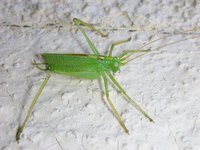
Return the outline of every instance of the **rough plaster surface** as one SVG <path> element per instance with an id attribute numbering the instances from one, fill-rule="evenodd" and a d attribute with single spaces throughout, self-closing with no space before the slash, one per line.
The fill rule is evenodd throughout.
<path id="1" fill-rule="evenodd" d="M 150 45 L 146 48 L 155 48 L 171 42 L 190 37 L 198 33 L 200 17 L 200 4 L 198 0 L 156 0 L 152 1 L 148 0 L 112 0 L 108 1 L 102 0 L 97 2 L 92 0 L 62 0 L 56 1 L 50 0 L 0 0 L 0 7 L 0 150 L 7 150 L 101 150 L 200 150 L 200 144 L 200 55 L 200 43 L 199 38 L 192 39 L 162 48 L 131 62 L 121 69 L 120 73 L 114 75 L 129 95 L 138 101 L 141 105 L 154 119 L 155 123 L 148 122 L 141 114 L 125 101 L 124 97 L 110 84 L 109 89 L 112 100 L 130 130 L 130 134 L 126 135 L 106 105 L 104 98 L 101 80 L 90 80 L 76 79 L 67 76 L 53 75 L 42 94 L 24 130 L 19 145 L 15 140 L 16 129 L 24 118 L 27 108 L 38 89 L 46 73 L 35 68 L 31 63 L 33 59 L 42 60 L 35 55 L 45 52 L 70 53 L 92 53 L 80 32 L 76 30 L 72 22 L 72 18 L 76 17 L 93 24 L 109 33 L 109 38 L 102 38 L 87 29 L 87 33 L 100 51 L 105 54 L 112 42 L 132 36 L 131 42 L 118 47 L 114 53 L 118 54 L 124 49 L 136 49 L 156 38 L 163 37 L 165 33 L 178 33 L 183 32 L 188 34 L 174 35 Z M 61 27 L 65 21 L 65 28 Z"/>

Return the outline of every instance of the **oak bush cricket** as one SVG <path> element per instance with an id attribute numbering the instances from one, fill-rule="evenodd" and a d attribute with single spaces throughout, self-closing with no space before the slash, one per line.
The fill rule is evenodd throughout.
<path id="1" fill-rule="evenodd" d="M 47 72 L 47 76 L 42 83 L 31 104 L 29 108 L 25 118 L 23 122 L 19 127 L 16 134 L 16 141 L 19 142 L 21 133 L 22 133 L 25 126 L 39 97 L 48 81 L 52 73 L 68 75 L 80 78 L 89 79 L 97 79 L 100 77 L 102 78 L 104 83 L 105 93 L 108 105 L 117 120 L 125 132 L 128 134 L 129 132 L 122 119 L 109 97 L 108 86 L 108 78 L 116 87 L 134 107 L 139 111 L 151 122 L 153 122 L 153 119 L 137 104 L 135 100 L 130 97 L 116 80 L 112 74 L 119 71 L 120 67 L 124 66 L 129 62 L 145 54 L 150 52 L 151 50 L 149 49 L 128 50 L 123 52 L 117 56 L 111 56 L 115 46 L 128 42 L 132 38 L 125 39 L 112 44 L 109 51 L 108 55 L 101 55 L 97 49 L 91 41 L 81 26 L 82 25 L 87 27 L 95 31 L 103 37 L 108 36 L 80 19 L 74 18 L 73 21 L 78 28 L 82 33 L 86 40 L 89 46 L 92 51 L 92 54 L 67 54 L 49 53 L 45 53 L 41 54 L 42 58 L 44 59 L 44 63 L 40 63 L 32 62 L 36 67 Z M 178 42 L 183 41 L 188 39 L 186 39 L 167 44 L 163 46 L 153 49 L 153 50 L 157 50 L 165 46 Z M 131 58 L 133 53 L 141 53 L 141 55 Z"/>

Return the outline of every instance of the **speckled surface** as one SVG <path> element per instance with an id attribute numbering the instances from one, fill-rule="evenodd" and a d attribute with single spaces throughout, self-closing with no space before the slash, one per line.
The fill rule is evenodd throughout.
<path id="1" fill-rule="evenodd" d="M 101 53 L 105 54 L 112 42 L 132 37 L 130 42 L 115 48 L 114 55 L 120 54 L 121 50 L 137 49 L 145 43 L 167 35 L 163 33 L 182 33 L 182 34 L 170 36 L 146 47 L 152 49 L 172 42 L 199 35 L 200 3 L 196 0 L 189 1 L 185 0 L 165 0 L 143 1 L 121 0 L 99 1 L 87 0 L 83 1 L 75 0 L 44 1 L 34 0 L 29 1 L 21 0 L 1 0 L 0 5 L 0 127 L 0 150 L 7 150 L 89 150 L 198 150 L 200 146 L 199 142 L 200 136 L 200 57 L 200 40 L 197 38 L 174 44 L 152 52 L 131 62 L 122 68 L 120 72 L 115 74 L 116 78 L 129 95 L 135 99 L 154 119 L 155 123 L 148 122 L 138 111 L 125 101 L 124 97 L 109 83 L 109 90 L 112 101 L 121 115 L 130 131 L 129 135 L 125 134 L 107 106 L 104 97 L 102 80 L 89 80 L 77 79 L 67 76 L 53 75 L 44 90 L 24 130 L 19 144 L 14 140 L 17 128 L 24 118 L 27 109 L 33 97 L 37 91 L 46 73 L 39 70 L 32 65 L 32 60 L 42 61 L 37 55 L 44 52 L 67 53 L 91 53 L 90 49 L 82 35 L 72 23 L 72 19 L 76 17 L 88 22 L 109 33 L 109 37 L 103 38 L 91 31 L 86 29 L 87 33 Z M 61 27 L 65 21 L 65 28 Z"/>

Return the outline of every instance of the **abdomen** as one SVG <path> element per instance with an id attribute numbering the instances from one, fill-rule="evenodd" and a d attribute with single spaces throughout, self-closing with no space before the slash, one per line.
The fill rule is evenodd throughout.
<path id="1" fill-rule="evenodd" d="M 47 64 L 48 70 L 53 72 L 61 74 L 65 74 L 78 77 L 91 79 L 98 78 L 104 71 L 100 61 L 98 60 L 96 56 L 87 55 L 83 54 L 59 54 L 44 53 L 42 56 Z"/>

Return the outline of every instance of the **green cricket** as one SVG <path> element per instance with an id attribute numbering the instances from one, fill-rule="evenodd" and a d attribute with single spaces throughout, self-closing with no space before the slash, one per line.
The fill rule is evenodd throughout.
<path id="1" fill-rule="evenodd" d="M 79 19 L 75 18 L 74 17 L 73 21 L 78 28 L 82 33 L 86 40 L 89 46 L 93 53 L 89 55 L 87 54 L 65 54 L 49 53 L 45 53 L 41 54 L 42 58 L 44 59 L 44 63 L 39 63 L 33 62 L 34 65 L 41 70 L 47 71 L 48 72 L 46 77 L 42 83 L 31 104 L 24 120 L 17 130 L 16 137 L 16 141 L 19 142 L 21 133 L 22 133 L 25 126 L 41 93 L 48 81 L 52 73 L 68 75 L 80 78 L 91 79 L 98 79 L 99 77 L 103 77 L 106 98 L 109 106 L 113 114 L 125 132 L 125 133 L 129 134 L 129 131 L 123 121 L 109 97 L 108 86 L 108 79 L 112 81 L 112 82 L 127 99 L 136 109 L 140 112 L 151 122 L 153 122 L 153 120 L 136 102 L 136 101 L 131 98 L 125 91 L 113 76 L 113 73 L 119 71 L 120 67 L 125 65 L 129 62 L 149 52 L 149 49 L 145 50 L 128 50 L 123 52 L 118 56 L 112 56 L 112 54 L 114 47 L 123 43 L 130 41 L 130 38 L 113 43 L 110 48 L 108 55 L 104 56 L 103 54 L 102 56 L 86 34 L 81 25 L 87 27 L 101 35 L 102 37 L 106 37 L 107 35 L 103 33 L 89 24 Z M 142 54 L 131 59 L 129 58 L 135 53 L 140 53 Z M 175 42 L 168 44 L 155 49 L 153 50 L 159 49 L 165 46 L 173 44 L 178 42 Z"/>

